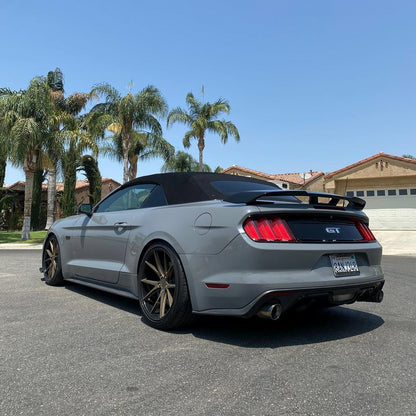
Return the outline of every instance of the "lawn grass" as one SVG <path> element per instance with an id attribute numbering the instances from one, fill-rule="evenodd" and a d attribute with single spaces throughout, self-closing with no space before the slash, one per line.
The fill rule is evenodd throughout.
<path id="1" fill-rule="evenodd" d="M 21 240 L 21 231 L 14 231 L 10 232 L 4 231 L 0 232 L 0 244 L 5 243 L 43 243 L 44 240 L 47 232 L 46 230 L 41 230 L 43 231 L 31 231 L 30 233 L 31 239 L 25 241 Z"/>

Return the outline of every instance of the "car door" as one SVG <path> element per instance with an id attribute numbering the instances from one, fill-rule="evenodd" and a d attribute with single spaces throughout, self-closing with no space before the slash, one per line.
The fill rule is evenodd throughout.
<path id="1" fill-rule="evenodd" d="M 109 283 L 117 283 L 120 271 L 124 263 L 128 240 L 131 229 L 136 227 L 134 211 L 141 207 L 155 186 L 154 184 L 139 184 L 120 189 L 102 201 L 94 210 L 91 216 L 86 216 L 79 224 L 77 232 L 72 242 L 73 256 L 71 263 L 71 268 L 76 277 L 87 278 Z"/>

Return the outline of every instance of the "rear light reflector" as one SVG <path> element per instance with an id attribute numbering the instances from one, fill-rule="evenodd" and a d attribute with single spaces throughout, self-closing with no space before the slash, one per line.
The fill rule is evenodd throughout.
<path id="1" fill-rule="evenodd" d="M 375 237 L 369 228 L 365 223 L 360 222 L 356 222 L 356 226 L 363 238 L 363 240 L 368 241 L 375 241 L 376 239 Z"/>
<path id="2" fill-rule="evenodd" d="M 209 288 L 214 288 L 225 289 L 229 287 L 230 286 L 229 284 L 215 283 L 206 283 L 205 285 Z"/>
<path id="3" fill-rule="evenodd" d="M 275 218 L 262 217 L 258 218 L 248 218 L 245 222 L 243 227 L 248 236 L 255 241 L 282 242 L 294 242 L 296 240 L 286 221 L 280 218 Z"/>

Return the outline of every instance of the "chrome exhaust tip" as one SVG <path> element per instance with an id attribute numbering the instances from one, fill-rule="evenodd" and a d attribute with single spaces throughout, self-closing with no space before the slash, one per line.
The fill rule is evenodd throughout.
<path id="1" fill-rule="evenodd" d="M 257 316 L 261 318 L 266 319 L 277 320 L 281 316 L 282 310 L 280 303 L 276 303 L 278 304 L 267 304 L 265 305 L 258 311 Z"/>

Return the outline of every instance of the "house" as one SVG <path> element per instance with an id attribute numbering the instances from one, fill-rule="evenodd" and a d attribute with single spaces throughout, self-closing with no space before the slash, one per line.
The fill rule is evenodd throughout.
<path id="1" fill-rule="evenodd" d="M 306 185 L 309 189 L 317 190 L 322 188 L 322 183 L 325 172 L 309 170 L 308 172 L 302 173 L 269 174 L 235 165 L 234 165 L 220 172 L 229 174 L 250 177 L 266 180 L 275 183 L 283 189 L 305 189 Z"/>
<path id="2" fill-rule="evenodd" d="M 366 201 L 365 213 L 369 216 L 371 228 L 375 230 L 416 230 L 416 160 L 409 159 L 380 152 L 374 155 L 330 173 L 314 172 L 283 174 L 268 174 L 234 165 L 226 169 L 221 173 L 229 173 L 244 176 L 248 176 L 271 181 L 286 189 L 302 189 L 320 192 L 326 192 L 359 197 Z"/>
<path id="3" fill-rule="evenodd" d="M 362 198 L 366 201 L 365 211 L 369 217 L 372 230 L 416 230 L 416 160 L 409 159 L 380 152 L 372 156 L 325 175 L 323 183 L 323 191 Z"/>
<path id="4" fill-rule="evenodd" d="M 76 181 L 75 193 L 76 205 L 85 204 L 89 203 L 89 183 L 85 179 Z M 25 181 L 19 181 L 7 187 L 4 188 L 16 194 L 17 205 L 21 209 L 17 211 L 23 212 L 24 197 Z M 103 198 L 122 184 L 110 178 L 102 178 L 102 184 L 101 197 Z M 64 182 L 56 182 L 56 192 L 58 204 L 56 204 L 56 212 L 55 218 L 58 219 L 62 216 L 62 211 L 59 203 L 64 187 Z M 48 184 L 44 183 L 42 186 L 42 205 L 46 210 L 47 198 L 47 190 Z"/>

